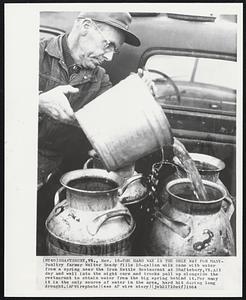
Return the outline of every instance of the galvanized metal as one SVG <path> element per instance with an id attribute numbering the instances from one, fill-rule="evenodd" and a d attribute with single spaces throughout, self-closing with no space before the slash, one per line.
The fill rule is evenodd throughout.
<path id="1" fill-rule="evenodd" d="M 235 250 L 234 239 L 230 222 L 230 217 L 222 208 L 222 202 L 226 195 L 225 190 L 219 185 L 210 181 L 203 181 L 204 186 L 213 193 L 214 197 L 207 202 L 187 199 L 181 195 L 187 188 L 191 189 L 189 179 L 177 179 L 167 183 L 167 190 L 169 198 L 160 210 L 155 212 L 146 247 L 146 252 L 148 255 L 165 256 L 228 256 L 235 255 Z"/>
<path id="2" fill-rule="evenodd" d="M 140 158 L 161 148 L 165 145 L 172 145 L 172 136 L 169 123 L 161 107 L 151 94 L 146 84 L 140 78 L 137 74 L 132 74 L 115 86 L 98 97 L 75 113 L 77 120 L 104 164 L 107 170 L 117 170 L 134 162 Z"/>
<path id="3" fill-rule="evenodd" d="M 213 156 L 208 155 L 200 153 L 189 153 L 190 156 L 195 163 L 200 175 L 201 175 L 202 179 L 211 181 L 216 182 L 218 181 L 220 173 L 225 167 L 225 163 L 221 160 Z M 180 168 L 178 174 L 183 177 L 186 177 L 185 173 L 183 171 L 183 174 Z M 182 166 L 179 162 L 175 156 L 174 160 L 177 165 L 182 168 Z M 207 167 L 203 168 L 203 165 Z"/>
<path id="4" fill-rule="evenodd" d="M 46 221 L 46 228 L 48 232 L 47 244 L 49 255 L 130 255 L 132 250 L 132 243 L 133 233 L 135 229 L 135 221 L 127 208 L 120 203 L 119 198 L 131 182 L 138 180 L 140 176 L 135 176 L 126 181 L 113 172 L 97 169 L 90 169 L 86 170 L 77 170 L 69 172 L 63 175 L 61 179 L 62 188 L 57 193 L 55 197 L 55 206 Z M 81 190 L 71 187 L 69 183 L 75 179 L 79 179 L 83 180 L 83 178 L 89 178 L 92 180 L 98 178 L 112 181 L 118 186 L 112 189 L 99 191 L 85 190 Z M 62 189 L 66 190 L 66 199 L 61 202 L 58 201 Z"/>
<path id="5" fill-rule="evenodd" d="M 146 240 L 144 235 L 145 231 L 145 227 L 148 226 L 149 221 L 150 217 L 150 208 L 152 205 L 152 199 L 149 195 L 149 191 L 147 185 L 143 184 L 142 180 L 137 180 L 128 185 L 126 189 L 120 198 L 121 203 L 128 208 L 134 219 L 136 223 L 136 229 L 134 233 L 133 250 L 131 255 L 141 255 L 143 252 L 144 244 Z M 94 150 L 89 151 L 90 158 L 86 161 L 84 165 L 84 169 L 94 168 L 100 168 L 104 169 L 105 167 L 103 163 L 98 156 Z M 128 180 L 133 177 L 139 175 L 135 170 L 135 164 L 133 163 L 129 165 L 115 171 L 117 174 L 126 180 Z"/>

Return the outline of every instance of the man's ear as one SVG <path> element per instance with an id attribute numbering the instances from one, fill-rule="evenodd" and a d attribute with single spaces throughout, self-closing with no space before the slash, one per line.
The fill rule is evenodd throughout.
<path id="1" fill-rule="evenodd" d="M 81 32 L 81 34 L 85 36 L 88 32 L 88 31 L 92 25 L 91 21 L 87 19 L 81 19 L 77 20 L 78 22 L 78 24 L 77 24 Z"/>

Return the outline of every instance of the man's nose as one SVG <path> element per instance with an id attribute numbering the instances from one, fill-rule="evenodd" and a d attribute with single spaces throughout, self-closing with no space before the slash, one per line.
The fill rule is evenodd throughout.
<path id="1" fill-rule="evenodd" d="M 114 52 L 112 51 L 110 52 L 104 53 L 104 55 L 103 56 L 106 61 L 111 61 L 113 58 Z"/>

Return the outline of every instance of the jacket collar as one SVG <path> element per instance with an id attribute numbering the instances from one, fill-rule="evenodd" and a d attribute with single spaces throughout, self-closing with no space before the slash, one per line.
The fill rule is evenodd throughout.
<path id="1" fill-rule="evenodd" d="M 64 36 L 63 36 L 61 40 L 62 42 L 62 47 L 64 60 L 67 66 L 68 70 L 69 70 L 70 67 L 76 65 L 73 58 L 71 54 L 71 52 L 68 46 L 67 41 L 67 35 L 66 35 Z M 82 67 L 78 65 L 80 69 Z"/>
<path id="2" fill-rule="evenodd" d="M 47 46 L 45 50 L 48 54 L 62 60 L 64 60 L 62 48 L 62 39 L 65 34 L 61 34 L 63 35 L 60 35 L 51 39 L 47 45 Z"/>

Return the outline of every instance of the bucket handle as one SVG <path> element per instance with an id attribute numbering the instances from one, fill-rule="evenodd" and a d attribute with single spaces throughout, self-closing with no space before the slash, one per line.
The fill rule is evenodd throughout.
<path id="1" fill-rule="evenodd" d="M 130 226 L 133 226 L 134 221 L 128 209 L 126 208 L 122 208 L 124 209 L 121 209 L 109 211 L 98 216 L 91 221 L 87 226 L 87 230 L 90 235 L 94 236 L 105 222 L 109 219 L 115 217 L 124 216 L 127 222 Z"/>
<path id="2" fill-rule="evenodd" d="M 63 185 L 62 187 L 58 189 L 54 197 L 54 206 L 56 206 L 60 201 L 60 197 L 61 193 L 65 188 Z"/>
<path id="3" fill-rule="evenodd" d="M 139 175 L 135 175 L 127 179 L 121 188 L 118 189 L 118 197 L 121 198 L 121 197 L 129 185 L 134 182 L 141 179 L 142 177 L 143 179 L 143 175 L 141 174 L 137 174 Z"/>
<path id="4" fill-rule="evenodd" d="M 168 164 L 174 167 L 175 167 L 177 173 L 179 177 L 183 177 L 181 178 L 185 177 L 186 172 L 182 166 L 175 162 L 171 161 L 169 161 L 165 160 L 164 163 L 164 164 Z"/>
<path id="5" fill-rule="evenodd" d="M 162 223 L 168 227 L 174 232 L 179 235 L 183 238 L 185 238 L 190 234 L 191 230 L 190 226 L 184 223 L 173 219 L 165 215 L 161 212 L 156 210 L 154 214 L 155 217 Z"/>

